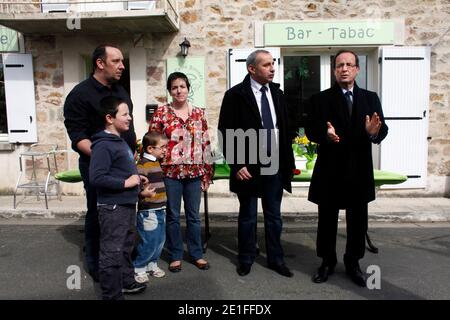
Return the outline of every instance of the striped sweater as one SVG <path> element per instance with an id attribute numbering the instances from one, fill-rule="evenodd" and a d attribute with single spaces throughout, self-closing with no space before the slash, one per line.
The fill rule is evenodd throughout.
<path id="1" fill-rule="evenodd" d="M 166 206 L 167 199 L 165 186 L 163 180 L 163 175 L 161 167 L 159 161 L 155 160 L 149 160 L 152 156 L 145 154 L 146 157 L 142 158 L 137 165 L 137 167 L 139 174 L 144 175 L 149 179 L 150 188 L 155 188 L 156 195 L 152 197 L 139 197 L 138 210 L 156 209 L 160 209 Z"/>

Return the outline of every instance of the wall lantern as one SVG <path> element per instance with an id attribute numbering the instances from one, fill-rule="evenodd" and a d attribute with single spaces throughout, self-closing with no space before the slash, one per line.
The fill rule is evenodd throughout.
<path id="1" fill-rule="evenodd" d="M 185 58 L 188 54 L 189 47 L 191 46 L 189 41 L 185 37 L 183 42 L 178 45 L 181 47 L 181 55 Z"/>

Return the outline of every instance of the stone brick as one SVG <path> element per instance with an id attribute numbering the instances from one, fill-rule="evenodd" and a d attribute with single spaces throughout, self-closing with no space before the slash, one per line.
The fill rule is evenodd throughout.
<path id="1" fill-rule="evenodd" d="M 243 28 L 244 28 L 244 24 L 241 22 L 234 22 L 236 23 L 232 23 L 228 24 L 228 30 L 232 31 L 233 32 L 242 32 Z"/>
<path id="2" fill-rule="evenodd" d="M 225 46 L 225 38 L 223 37 L 215 37 L 211 39 L 209 43 L 210 46 L 214 46 L 221 47 Z"/>
<path id="3" fill-rule="evenodd" d="M 442 73 L 432 74 L 431 79 L 433 80 L 446 81 L 450 81 L 450 73 L 446 73 L 440 72 Z"/>
<path id="4" fill-rule="evenodd" d="M 317 5 L 313 3 L 308 3 L 306 6 L 307 10 L 312 11 L 316 11 L 317 9 Z"/>
<path id="5" fill-rule="evenodd" d="M 241 44 L 243 40 L 242 38 L 238 39 L 233 39 L 231 43 L 231 44 L 233 47 L 237 47 L 237 46 L 241 45 Z"/>
<path id="6" fill-rule="evenodd" d="M 435 32 L 423 32 L 419 34 L 420 39 L 423 40 L 429 40 L 439 37 L 439 33 Z"/>
<path id="7" fill-rule="evenodd" d="M 232 17 L 221 17 L 220 21 L 223 22 L 229 22 L 234 20 L 234 18 Z"/>
<path id="8" fill-rule="evenodd" d="M 52 83 L 53 87 L 58 88 L 60 88 L 64 86 L 64 80 L 63 71 L 60 69 L 59 69 L 55 71 L 53 75 L 53 79 Z"/>
<path id="9" fill-rule="evenodd" d="M 222 74 L 218 72 L 209 72 L 208 75 L 208 77 L 212 78 L 216 78 L 220 76 Z"/>
<path id="10" fill-rule="evenodd" d="M 272 6 L 272 5 L 271 1 L 265 0 L 259 0 L 261 1 L 257 1 L 254 3 L 256 7 L 261 8 L 271 8 Z"/>
<path id="11" fill-rule="evenodd" d="M 180 15 L 182 20 L 185 24 L 189 24 L 194 23 L 198 21 L 198 16 L 196 12 L 192 11 L 186 11 Z"/>
<path id="12" fill-rule="evenodd" d="M 167 96 L 155 96 L 155 99 L 162 104 L 168 103 L 167 102 Z"/>
<path id="13" fill-rule="evenodd" d="M 62 94 L 58 92 L 51 92 L 46 98 L 45 102 L 58 106 L 62 104 Z"/>
<path id="14" fill-rule="evenodd" d="M 35 79 L 39 81 L 40 80 L 49 80 L 50 78 L 50 74 L 47 72 L 45 72 L 35 71 L 34 74 Z"/>
<path id="15" fill-rule="evenodd" d="M 48 64 L 44 64 L 44 68 L 49 69 L 55 69 L 57 68 L 57 64 L 55 63 L 46 63 Z"/>
<path id="16" fill-rule="evenodd" d="M 147 69 L 147 73 L 148 77 L 152 79 L 157 81 L 161 81 L 163 77 L 162 77 L 164 72 L 164 68 L 160 67 L 150 66 Z"/>
<path id="17" fill-rule="evenodd" d="M 276 13 L 274 12 L 270 12 L 266 14 L 264 18 L 265 22 L 266 21 L 274 20 L 276 16 Z"/>
<path id="18" fill-rule="evenodd" d="M 186 8 L 189 8 L 194 6 L 196 2 L 196 0 L 186 0 L 184 4 Z"/>
<path id="19" fill-rule="evenodd" d="M 223 15 L 223 11 L 221 7 L 218 5 L 213 5 L 209 7 L 210 11 L 215 14 L 222 15 Z"/>
<path id="20" fill-rule="evenodd" d="M 443 100 L 443 94 L 430 94 L 430 100 L 433 101 Z"/>
<path id="21" fill-rule="evenodd" d="M 241 14 L 245 16 L 251 16 L 253 13 L 251 7 L 252 6 L 246 5 L 241 8 Z"/>

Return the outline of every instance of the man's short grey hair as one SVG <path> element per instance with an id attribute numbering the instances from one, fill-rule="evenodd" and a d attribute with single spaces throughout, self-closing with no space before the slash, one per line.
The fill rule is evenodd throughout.
<path id="1" fill-rule="evenodd" d="M 247 57 L 246 62 L 247 69 L 249 65 L 256 65 L 256 58 L 259 53 L 270 54 L 272 54 L 269 51 L 261 49 L 259 49 L 254 51 Z"/>

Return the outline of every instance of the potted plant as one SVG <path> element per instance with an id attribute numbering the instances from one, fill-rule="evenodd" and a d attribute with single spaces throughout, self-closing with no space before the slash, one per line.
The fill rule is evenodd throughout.
<path id="1" fill-rule="evenodd" d="M 299 166 L 301 167 L 298 169 L 303 169 L 312 170 L 315 164 L 317 156 L 317 144 L 308 140 L 302 129 L 300 129 L 297 136 L 293 139 L 292 147 L 294 154 L 296 158 L 296 167 Z M 303 161 L 305 164 L 305 168 L 301 168 Z"/>

